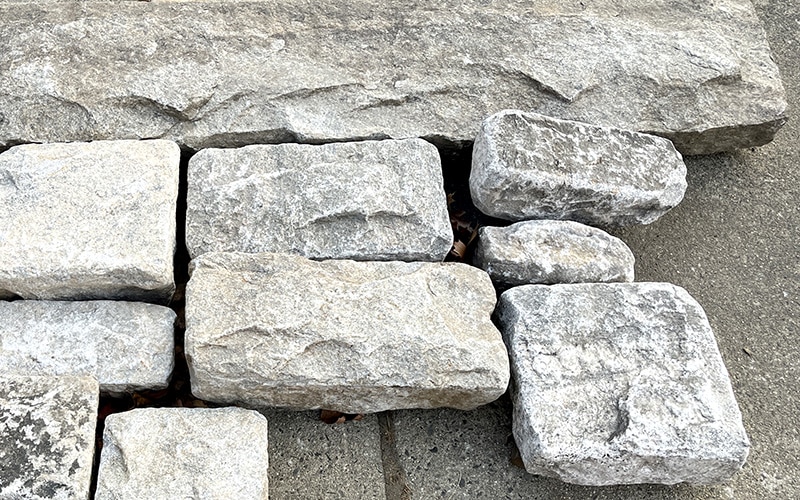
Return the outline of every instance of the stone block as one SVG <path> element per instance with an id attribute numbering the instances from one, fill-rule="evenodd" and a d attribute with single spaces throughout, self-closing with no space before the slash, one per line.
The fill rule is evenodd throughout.
<path id="1" fill-rule="evenodd" d="M 508 380 L 508 356 L 500 334 L 489 319 L 497 300 L 488 275 L 475 267 L 454 263 L 361 262 L 338 260 L 318 262 L 286 254 L 206 253 L 192 262 L 192 274 L 186 290 L 186 351 L 194 395 L 210 401 L 306 409 L 322 408 L 349 413 L 366 413 L 399 408 L 453 407 L 467 409 L 492 401 L 505 392 Z"/>
<path id="2" fill-rule="evenodd" d="M 266 418 L 254 411 L 231 407 L 214 409 L 198 408 L 154 408 L 138 409 L 110 415 L 105 422 L 96 496 L 96 500 L 171 500 L 179 498 L 200 498 L 212 500 L 266 500 L 268 496 L 268 426 Z"/>
<path id="3" fill-rule="evenodd" d="M 0 379 L 0 498 L 11 500 L 68 500 L 89 499 L 99 394 L 97 381 L 90 377 L 38 377 L 2 375 Z"/>
<path id="4" fill-rule="evenodd" d="M 170 141 L 101 141 L 86 143 L 42 144 L 16 146 L 0 155 L 0 263 L 0 295 L 16 295 L 30 299 L 108 299 L 168 301 L 174 290 L 173 267 L 180 153 L 178 146 Z"/>
<path id="5" fill-rule="evenodd" d="M 571 221 L 556 221 L 541 220 L 520 222 L 507 227 L 480 227 L 474 259 L 475 264 L 486 271 L 495 282 L 505 287 L 527 284 L 548 284 L 594 282 L 629 282 L 634 280 L 634 255 L 625 243 L 602 230 Z"/>
<path id="6" fill-rule="evenodd" d="M 342 258 L 367 260 L 443 261 L 453 243 L 438 151 L 433 145 L 419 139 L 309 145 L 288 144 L 247 146 L 239 149 L 206 149 L 193 156 L 189 163 L 188 182 L 187 245 L 192 258 L 210 251 L 267 252 L 292 253 L 315 259 Z"/>
<path id="7" fill-rule="evenodd" d="M 0 39 L 6 42 L 0 54 L 0 146 L 29 142 L 146 138 L 170 138 L 192 149 L 241 146 L 254 143 L 353 141 L 362 139 L 426 137 L 450 145 L 473 142 L 482 118 L 503 109 L 525 109 L 563 118 L 652 133 L 671 138 L 684 153 L 701 154 L 767 144 L 786 120 L 786 95 L 761 24 L 750 1 L 700 2 L 696 0 L 559 2 L 519 0 L 439 0 L 421 5 L 415 1 L 349 0 L 310 3 L 305 0 L 266 0 L 251 2 L 155 2 L 114 2 L 22 3 L 0 4 Z"/>
<path id="8" fill-rule="evenodd" d="M 174 322 L 177 315 L 169 308 L 151 304 L 109 301 L 64 302 L 60 301 L 15 301 L 0 303 L 0 374 L 15 373 L 33 375 L 90 375 L 97 379 L 103 392 L 117 393 L 148 389 L 161 389 L 167 387 L 174 365 Z"/>
<path id="9" fill-rule="evenodd" d="M 666 283 L 617 283 L 613 284 L 528 285 L 511 289 L 501 296 L 498 317 L 511 357 L 514 393 L 513 433 L 528 472 L 555 477 L 567 482 L 588 485 L 659 483 L 713 484 L 728 480 L 745 462 L 750 447 L 731 385 L 703 308 L 682 288 Z"/>
<path id="10" fill-rule="evenodd" d="M 506 110 L 491 116 L 484 121 L 475 141 L 469 185 L 475 207 L 488 215 L 509 220 L 546 219 L 572 220 L 592 225 L 617 226 L 651 223 L 682 201 L 686 186 L 686 168 L 681 156 L 667 139 L 618 129 L 561 120 L 522 111 Z"/>

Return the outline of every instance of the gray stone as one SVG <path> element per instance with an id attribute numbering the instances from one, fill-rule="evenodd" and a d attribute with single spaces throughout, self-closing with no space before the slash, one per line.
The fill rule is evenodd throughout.
<path id="1" fill-rule="evenodd" d="M 11 500 L 88 500 L 89 496 L 95 441 L 95 430 L 99 397 L 98 382 L 90 377 L 34 377 L 1 375 L 0 380 L 0 498 Z"/>
<path id="2" fill-rule="evenodd" d="M 265 417 L 254 411 L 231 407 L 215 409 L 197 408 L 154 408 L 138 409 L 110 415 L 105 422 L 96 496 L 97 500 L 149 499 L 156 500 L 169 500 L 181 498 L 225 499 L 236 500 L 244 499 L 263 500 L 268 499 L 268 425 Z"/>
<path id="3" fill-rule="evenodd" d="M 190 159 L 188 176 L 187 245 L 192 258 L 209 251 L 269 252 L 292 253 L 318 259 L 345 258 L 373 260 L 442 261 L 452 246 L 453 234 L 450 226 L 439 155 L 434 145 L 418 139 L 329 144 L 316 146 L 292 144 L 246 147 L 239 149 L 205 149 Z"/>
<path id="4" fill-rule="evenodd" d="M 520 222 L 507 227 L 483 227 L 479 229 L 478 244 L 475 253 L 475 264 L 488 272 L 494 281 L 506 287 L 527 284 L 547 284 L 593 282 L 629 282 L 634 280 L 634 255 L 624 242 L 599 229 L 569 221 L 551 221 L 543 220 Z"/>
<path id="5" fill-rule="evenodd" d="M 318 411 L 301 412 L 285 410 L 270 409 L 261 411 L 270 422 L 270 460 L 269 479 L 271 497 L 282 500 L 331 499 L 386 500 L 378 420 L 376 415 L 367 415 L 358 421 L 352 420 L 342 424 L 329 425 L 323 422 Z"/>
<path id="6" fill-rule="evenodd" d="M 180 151 L 175 143 L 160 141 L 108 141 L 18 146 L 0 154 L 0 258 L 0 296 L 14 294 L 31 299 L 92 299 L 169 300 L 174 290 L 173 268 Z"/>
<path id="7" fill-rule="evenodd" d="M 280 142 L 325 142 L 371 138 L 432 138 L 444 144 L 472 142 L 484 117 L 505 108 L 525 109 L 563 118 L 659 134 L 671 138 L 684 153 L 700 154 L 768 143 L 786 119 L 786 94 L 759 21 L 749 0 L 719 2 L 594 0 L 585 2 L 448 0 L 430 2 L 362 0 L 314 3 L 301 0 L 230 2 L 88 2 L 81 4 L 7 4 L 0 6 L 0 89 L 0 146 L 26 142 L 166 137 L 194 149 Z"/>
<path id="8" fill-rule="evenodd" d="M 50 301 L 0 302 L 0 374 L 13 373 L 35 375 L 91 375 L 99 381 L 101 391 L 115 393 L 147 389 L 159 389 L 167 387 L 174 364 L 174 322 L 177 315 L 170 308 L 150 304 L 108 301 L 68 302 Z"/>
<path id="9" fill-rule="evenodd" d="M 615 284 L 527 285 L 509 290 L 501 296 L 498 317 L 510 353 L 514 383 L 514 436 L 528 472 L 557 477 L 567 482 L 590 485 L 645 483 L 713 484 L 728 480 L 745 462 L 750 447 L 731 385 L 703 308 L 682 288 L 666 283 L 619 283 Z"/>
<path id="10" fill-rule="evenodd" d="M 193 261 L 191 278 L 186 290 L 186 351 L 194 395 L 206 400 L 303 409 L 323 408 L 348 413 L 366 413 L 398 408 L 454 407 L 466 410 L 497 399 L 506 389 L 508 380 L 508 356 L 500 334 L 489 319 L 497 300 L 488 275 L 479 269 L 459 263 L 358 262 L 341 260 L 318 262 L 286 254 L 207 253 Z"/>
<path id="11" fill-rule="evenodd" d="M 473 202 L 477 208 L 488 215 L 510 220 L 541 219 L 566 219 L 596 225 L 616 225 L 649 224 L 681 202 L 686 188 L 686 168 L 681 156 L 669 141 L 659 137 L 622 130 L 556 119 L 522 111 L 506 110 L 491 116 L 484 121 L 475 142 L 469 183 Z"/>

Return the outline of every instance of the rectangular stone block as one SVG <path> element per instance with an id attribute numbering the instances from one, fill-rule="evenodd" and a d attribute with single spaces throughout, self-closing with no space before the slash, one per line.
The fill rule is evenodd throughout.
<path id="1" fill-rule="evenodd" d="M 173 256 L 175 249 L 176 213 L 180 152 L 177 144 L 167 141 L 101 141 L 86 143 L 42 144 L 16 146 L 0 155 L 0 259 L 0 296 L 13 294 L 30 299 L 108 299 L 168 301 L 174 291 Z"/>
<path id="2" fill-rule="evenodd" d="M 698 154 L 760 145 L 770 141 L 787 117 L 785 92 L 759 20 L 749 0 L 714 2 L 675 0 L 669 2 L 602 0 L 570 2 L 515 0 L 438 0 L 421 5 L 415 1 L 347 0 L 311 3 L 304 0 L 266 0 L 255 2 L 131 2 L 38 3 L 0 5 L 0 89 L 0 146 L 32 142 L 143 138 L 170 138 L 193 149 L 240 146 L 255 143 L 300 142 L 312 143 L 379 138 L 431 138 L 443 144 L 462 144 L 475 139 L 481 119 L 504 108 L 523 109 L 563 118 L 658 134 L 670 138 L 683 153 Z"/>
<path id="3" fill-rule="evenodd" d="M 16 301 L 0 303 L 0 374 L 57 375 L 90 375 L 97 379 L 103 392 L 116 393 L 147 389 L 159 389 L 167 387 L 174 365 L 174 322 L 177 315 L 171 309 L 151 304 L 109 301 L 64 302 L 57 301 Z"/>
<path id="4" fill-rule="evenodd" d="M 29 500 L 88 500 L 89 496 L 95 443 L 95 431 L 99 397 L 98 382 L 90 377 L 36 377 L 0 375 L 0 498 L 11 500 L 22 499 Z"/>
<path id="5" fill-rule="evenodd" d="M 268 500 L 268 423 L 264 416 L 254 411 L 231 407 L 214 409 L 196 408 L 154 408 L 138 409 L 110 415 L 105 421 L 96 495 L 97 500 L 147 499 L 154 500 L 170 500 L 188 498 L 199 498 L 219 500 Z"/>
<path id="6" fill-rule="evenodd" d="M 514 221 L 536 219 L 571 220 L 591 225 L 620 226 L 651 223 L 681 202 L 687 187 L 686 168 L 681 156 L 669 141 L 655 136 L 572 121 L 560 120 L 538 114 L 507 110 L 488 117 L 482 124 L 474 145 L 469 184 L 473 202 L 480 211 L 491 216 Z"/>
<path id="7" fill-rule="evenodd" d="M 211 251 L 266 252 L 292 253 L 315 259 L 350 258 L 359 260 L 443 261 L 453 242 L 438 150 L 432 145 L 419 139 L 339 143 L 315 146 L 292 144 L 249 146 L 238 149 L 204 149 L 190 159 L 188 174 L 187 246 L 192 257 Z"/>
<path id="8" fill-rule="evenodd" d="M 455 263 L 359 262 L 340 260 L 318 262 L 285 254 L 207 253 L 194 260 L 186 297 L 186 349 L 193 394 L 205 400 L 302 409 L 327 409 L 350 413 L 365 413 L 401 408 L 451 407 L 469 409 L 492 401 L 505 392 L 508 380 L 508 356 L 499 333 L 489 319 L 495 305 L 495 292 L 487 275 L 477 268 Z"/>
<path id="9" fill-rule="evenodd" d="M 618 283 L 566 285 L 527 285 L 511 289 L 501 296 L 497 317 L 509 348 L 513 377 L 513 433 L 528 472 L 557 477 L 567 482 L 597 486 L 634 483 L 691 484 L 712 484 L 726 481 L 744 465 L 750 446 L 726 370 L 707 319 L 701 307 L 684 289 L 667 283 Z"/>

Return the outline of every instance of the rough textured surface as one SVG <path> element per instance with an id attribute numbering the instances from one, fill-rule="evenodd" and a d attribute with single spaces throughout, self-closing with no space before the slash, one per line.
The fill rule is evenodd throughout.
<path id="1" fill-rule="evenodd" d="M 452 246 L 453 234 L 450 225 L 438 151 L 429 143 L 417 139 L 400 141 L 372 141 L 314 146 L 291 144 L 246 147 L 239 149 L 206 149 L 193 156 L 189 163 L 188 184 L 187 245 L 192 258 L 209 251 L 268 252 L 293 253 L 312 258 L 351 258 L 360 260 L 442 261 Z"/>
<path id="2" fill-rule="evenodd" d="M 424 408 L 445 406 L 467 409 L 492 401 L 505 391 L 508 380 L 508 356 L 499 333 L 488 318 L 495 306 L 495 292 L 485 272 L 462 264 L 334 261 L 317 262 L 286 254 L 208 253 L 194 260 L 186 297 L 186 350 L 194 395 L 207 400 L 304 409 L 324 408 L 349 413 L 364 413 L 396 408 Z"/>
<path id="3" fill-rule="evenodd" d="M 514 286 L 524 284 L 550 284 L 565 283 L 634 281 L 634 255 L 623 241 L 601 230 L 570 221 L 544 221 L 520 222 L 507 227 L 482 227 L 479 231 L 479 237 L 474 259 L 475 264 L 488 272 L 494 281 L 505 286 Z"/>
<path id="4" fill-rule="evenodd" d="M 173 271 L 176 225 L 175 219 L 180 153 L 176 144 L 166 141 L 102 141 L 98 142 L 16 146 L 0 155 L 0 262 L 0 297 L 13 294 L 32 299 L 92 299 L 169 300 L 174 290 Z"/>
<path id="5" fill-rule="evenodd" d="M 727 374 L 703 309 L 681 288 L 666 283 L 637 283 L 631 284 L 529 285 L 510 290 L 501 295 L 498 318 L 509 348 L 514 379 L 514 435 L 527 471 L 581 484 L 596 485 L 639 483 L 673 483 L 712 484 L 727 480 L 744 465 L 750 446 Z"/>
<path id="6" fill-rule="evenodd" d="M 2 375 L 0 379 L 0 498 L 11 500 L 88 500 L 95 440 L 95 429 L 99 395 L 97 381 L 89 377 L 35 377 Z"/>
<path id="7" fill-rule="evenodd" d="M 69 302 L 47 301 L 0 302 L 0 374 L 15 373 L 33 375 L 91 375 L 99 381 L 101 391 L 115 393 L 145 389 L 159 389 L 167 387 L 174 363 L 174 323 L 176 314 L 166 307 L 141 303 L 106 301 Z"/>
<path id="8" fill-rule="evenodd" d="M 111 415 L 106 419 L 96 495 L 97 500 L 147 499 L 158 500 L 169 500 L 181 498 L 201 498 L 211 500 L 266 500 L 268 496 L 268 427 L 266 418 L 257 412 L 238 408 L 146 408 Z"/>
<path id="9" fill-rule="evenodd" d="M 270 458 L 269 483 L 271 498 L 279 500 L 297 500 L 318 499 L 386 500 L 379 434 L 378 418 L 374 415 L 365 415 L 361 421 L 349 421 L 344 424 L 328 425 L 321 420 L 318 411 L 300 412 L 287 410 L 269 409 L 260 411 L 268 419 L 270 426 L 269 454 Z"/>
<path id="10" fill-rule="evenodd" d="M 488 215 L 510 220 L 539 219 L 566 219 L 597 225 L 617 225 L 650 224 L 680 202 L 686 189 L 686 168 L 681 156 L 668 140 L 644 134 L 556 119 L 523 111 L 505 110 L 489 117 L 483 122 L 475 142 L 469 183 L 473 201 L 477 208 Z"/>
<path id="11" fill-rule="evenodd" d="M 247 143 L 425 137 L 448 143 L 474 140 L 481 119 L 504 108 L 518 108 L 566 118 L 669 136 L 686 153 L 706 153 L 767 143 L 785 120 L 785 94 L 761 26 L 749 0 L 727 0 L 723 2 L 599 0 L 576 2 L 506 0 L 498 2 L 439 0 L 421 5 L 412 0 L 394 2 L 351 0 L 322 4 L 298 0 L 253 2 L 182 2 L 176 3 L 108 2 L 73 4 L 8 4 L 0 6 L 0 89 L 0 144 L 119 138 L 169 138 L 193 148 L 242 146 Z"/>

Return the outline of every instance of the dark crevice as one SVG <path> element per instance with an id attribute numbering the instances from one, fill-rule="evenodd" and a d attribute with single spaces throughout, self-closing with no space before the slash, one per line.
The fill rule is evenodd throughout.
<path id="1" fill-rule="evenodd" d="M 396 436 L 393 418 L 393 412 L 382 412 L 378 414 L 379 431 L 380 435 L 381 457 L 385 486 L 385 495 L 388 500 L 410 500 L 412 497 L 412 490 L 406 474 L 399 457 L 396 446 Z"/>

